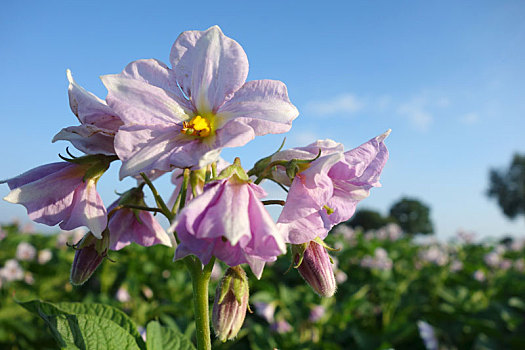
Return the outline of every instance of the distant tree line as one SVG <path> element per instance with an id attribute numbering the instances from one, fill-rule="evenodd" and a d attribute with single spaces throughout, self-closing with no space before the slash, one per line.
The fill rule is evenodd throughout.
<path id="1" fill-rule="evenodd" d="M 503 212 L 509 218 L 514 219 L 520 215 L 525 215 L 525 155 L 514 154 L 511 163 L 508 168 L 502 169 L 491 169 L 489 172 L 489 186 L 487 192 L 488 198 L 495 198 Z"/>
<path id="2" fill-rule="evenodd" d="M 405 234 L 429 234 L 434 233 L 433 224 L 430 218 L 430 207 L 417 199 L 413 198 L 403 197 L 389 208 L 389 216 L 384 216 L 376 210 L 368 209 L 364 209 L 358 210 L 350 220 L 345 223 L 349 226 L 355 228 L 359 227 L 365 230 L 371 230 L 380 228 L 390 223 L 395 223 L 399 225 Z"/>

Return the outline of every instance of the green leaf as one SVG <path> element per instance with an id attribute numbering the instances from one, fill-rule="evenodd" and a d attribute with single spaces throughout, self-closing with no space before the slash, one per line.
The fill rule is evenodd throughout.
<path id="1" fill-rule="evenodd" d="M 195 348 L 191 341 L 182 334 L 173 329 L 161 326 L 160 322 L 152 321 L 147 325 L 146 338 L 146 342 L 147 350 L 195 350 Z"/>
<path id="2" fill-rule="evenodd" d="M 47 323 L 61 347 L 70 348 L 89 349 L 98 347 L 111 349 L 114 344 L 116 349 L 145 349 L 145 344 L 133 321 L 121 311 L 108 305 L 66 302 L 56 304 L 37 300 L 25 302 L 18 302 L 21 306 L 38 315 Z M 114 342 L 114 338 L 122 344 Z"/>

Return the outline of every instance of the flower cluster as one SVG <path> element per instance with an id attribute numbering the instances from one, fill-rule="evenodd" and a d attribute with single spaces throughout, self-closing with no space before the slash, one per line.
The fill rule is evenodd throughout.
<path id="1" fill-rule="evenodd" d="M 349 219 L 354 213 L 359 202 L 369 196 L 371 188 L 380 186 L 379 177 L 388 158 L 388 152 L 384 142 L 390 130 L 351 150 L 345 150 L 343 144 L 330 140 L 319 140 L 307 146 L 279 151 L 258 161 L 251 170 L 245 171 L 237 157 L 231 165 L 220 158 L 221 149 L 243 146 L 256 136 L 288 132 L 298 113 L 297 108 L 290 102 L 285 84 L 275 80 L 246 81 L 248 73 L 248 59 L 242 47 L 215 26 L 203 31 L 184 31 L 172 46 L 168 65 L 156 59 L 142 59 L 128 64 L 121 73 L 102 76 L 102 81 L 108 91 L 106 100 L 100 99 L 77 84 L 68 70 L 70 108 L 80 124 L 61 129 L 52 141 L 66 140 L 85 155 L 62 157 L 62 161 L 41 166 L 5 181 L 11 190 L 4 200 L 25 206 L 31 220 L 48 225 L 59 225 L 65 231 L 87 226 L 89 232 L 73 246 L 76 250 L 71 276 L 72 284 L 82 284 L 90 277 L 111 250 L 119 250 L 133 242 L 145 246 L 160 244 L 176 247 L 175 258 L 192 262 L 199 261 L 198 270 L 210 272 L 216 258 L 232 268 L 247 263 L 256 277 L 260 279 L 265 265 L 286 252 L 286 244 L 292 245 L 292 264 L 319 295 L 329 297 L 336 292 L 336 280 L 328 247 L 323 241 L 332 227 Z M 225 282 L 214 315 L 214 326 L 221 340 L 231 339 L 239 329 L 248 305 L 247 278 L 240 267 L 235 270 L 228 269 L 226 275 L 236 273 L 240 282 L 246 285 L 246 293 Z M 107 208 L 96 190 L 97 183 L 113 162 L 120 161 L 120 178 L 132 177 L 138 180 L 137 185 L 121 195 Z M 176 189 L 167 204 L 157 192 L 152 181 L 170 171 Z M 262 200 L 267 194 L 260 185 L 263 180 L 276 181 L 287 193 L 286 201 Z M 275 222 L 265 208 L 265 204 L 282 204 L 282 211 Z M 161 213 L 171 222 L 170 230 L 165 231 L 157 221 L 153 213 Z M 146 186 L 152 191 L 156 207 L 146 205 L 143 191 Z M 21 249 L 20 254 L 34 259 L 34 253 Z M 392 239 L 397 239 L 397 231 L 384 233 Z M 50 258 L 43 255 L 39 260 L 46 261 Z M 235 322 L 227 327 L 221 322 Z"/>

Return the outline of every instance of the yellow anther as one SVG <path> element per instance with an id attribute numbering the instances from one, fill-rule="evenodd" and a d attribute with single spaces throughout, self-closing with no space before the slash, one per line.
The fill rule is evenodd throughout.
<path id="1" fill-rule="evenodd" d="M 331 208 L 327 205 L 324 205 L 323 207 L 326 211 L 328 215 L 332 215 L 330 214 L 334 213 L 335 210 Z"/>
<path id="2" fill-rule="evenodd" d="M 194 117 L 188 122 L 183 122 L 183 127 L 181 133 L 192 136 L 206 137 L 210 135 L 211 131 L 211 127 L 209 119 L 204 118 L 198 115 Z"/>

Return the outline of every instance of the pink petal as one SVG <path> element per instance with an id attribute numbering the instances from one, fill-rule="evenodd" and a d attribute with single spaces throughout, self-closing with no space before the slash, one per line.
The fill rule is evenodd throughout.
<path id="1" fill-rule="evenodd" d="M 246 79 L 248 72 L 248 61 L 245 53 L 241 46 L 234 40 L 224 35 L 218 26 L 214 26 L 203 32 L 194 31 L 184 32 L 178 37 L 171 50 L 170 59 L 178 82 L 187 96 L 192 100 L 194 105 L 200 113 L 215 113 L 222 104 L 236 91 L 242 86 Z"/>
<path id="2" fill-rule="evenodd" d="M 122 73 L 123 76 L 129 77 L 160 88 L 169 92 L 171 95 L 184 110 L 187 114 L 195 112 L 194 108 L 189 100 L 185 98 L 176 81 L 175 73 L 160 61 L 153 59 L 141 59 L 133 62 L 127 65 Z"/>
<path id="3" fill-rule="evenodd" d="M 180 133 L 180 129 L 178 126 L 166 127 L 155 127 L 136 125 L 125 125 L 118 132 L 115 139 L 115 149 L 119 157 L 122 161 L 122 166 L 120 170 L 120 178 L 134 175 L 152 170 L 170 171 L 173 167 L 170 163 L 170 156 L 177 146 L 176 140 Z"/>
<path id="4" fill-rule="evenodd" d="M 65 230 L 70 230 L 82 226 L 87 226 L 95 237 L 102 239 L 102 233 L 107 225 L 107 214 L 106 209 L 96 189 L 95 181 L 90 179 L 78 187 L 75 192 L 71 206 L 69 217 L 60 224 L 60 227 Z"/>
<path id="5" fill-rule="evenodd" d="M 119 250 L 133 242 L 146 247 L 158 244 L 162 244 L 167 246 L 171 246 L 171 242 L 167 234 L 150 212 L 139 211 L 140 223 L 136 218 L 135 213 L 130 209 L 120 209 L 112 216 L 108 225 L 110 233 L 110 250 Z"/>
<path id="6" fill-rule="evenodd" d="M 234 95 L 231 100 L 227 101 L 218 111 L 218 114 L 227 119 L 236 119 L 240 122 L 249 126 L 254 130 L 254 134 L 258 136 L 270 133 L 274 134 L 286 132 L 290 130 L 292 121 L 300 114 L 297 109 L 289 100 L 286 87 L 282 82 L 273 80 L 258 80 L 245 83 Z"/>
<path id="7" fill-rule="evenodd" d="M 70 107 L 73 112 L 82 124 L 90 124 L 116 131 L 121 123 L 120 119 L 116 116 L 114 111 L 102 100 L 93 94 L 87 91 L 76 83 L 73 78 L 70 70 L 67 70 L 67 77 L 69 81 L 68 91 Z"/>
<path id="8" fill-rule="evenodd" d="M 158 125 L 171 126 L 187 119 L 185 111 L 178 101 L 179 98 L 173 93 L 169 91 L 148 83 L 148 82 L 130 77 L 126 72 L 119 74 L 102 76 L 101 78 L 108 91 L 108 95 L 106 99 L 110 107 L 121 117 L 122 121 L 126 124 Z M 158 83 L 157 85 L 169 84 L 163 81 Z M 159 74 L 158 79 L 166 78 Z"/>
<path id="9" fill-rule="evenodd" d="M 65 128 L 55 135 L 52 141 L 53 142 L 60 140 L 65 140 L 69 141 L 79 150 L 87 154 L 98 154 L 113 155 L 115 154 L 114 143 L 115 132 L 100 128 L 90 124 L 83 124 L 85 125 L 73 126 Z"/>

